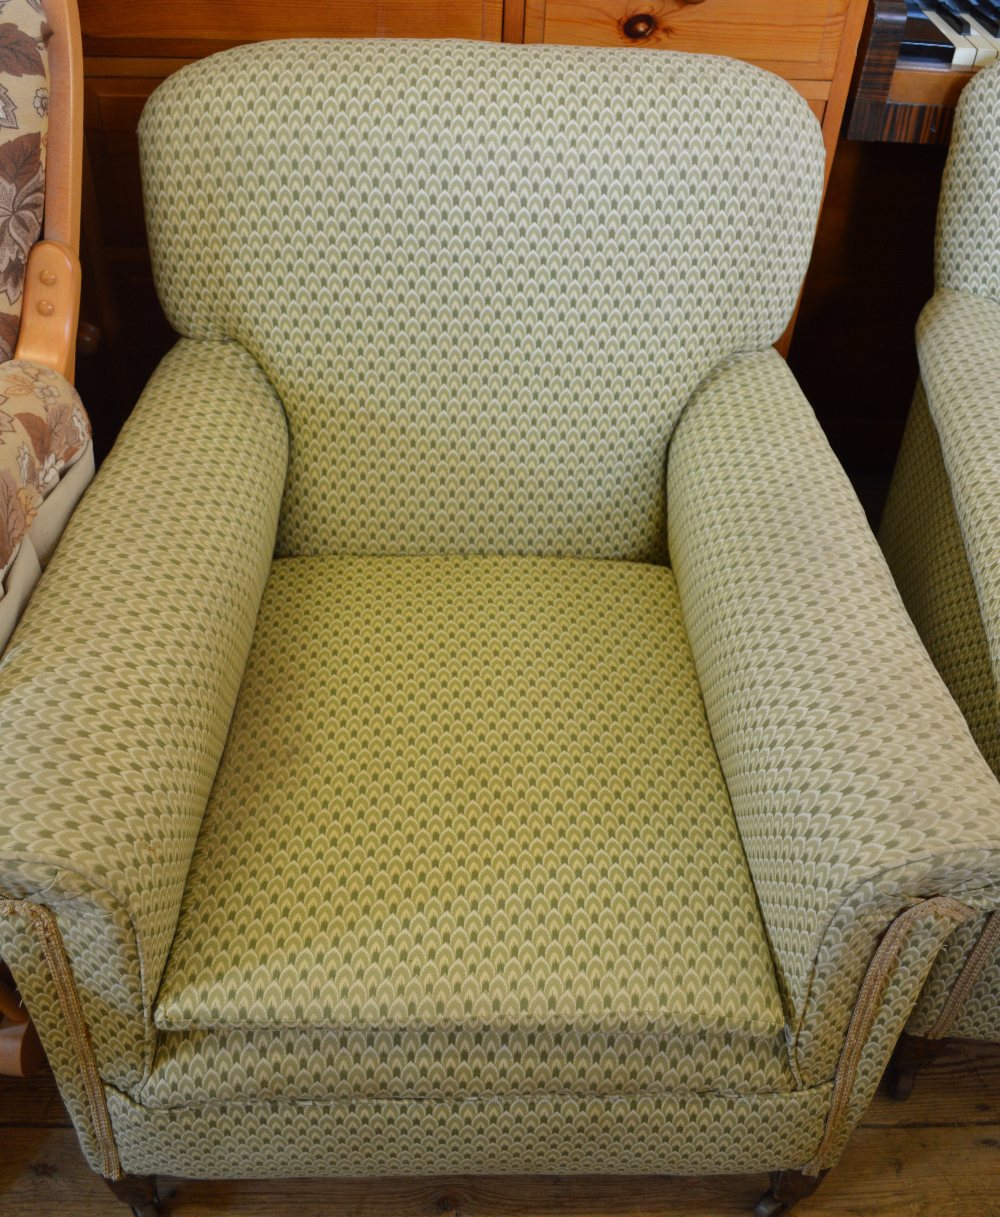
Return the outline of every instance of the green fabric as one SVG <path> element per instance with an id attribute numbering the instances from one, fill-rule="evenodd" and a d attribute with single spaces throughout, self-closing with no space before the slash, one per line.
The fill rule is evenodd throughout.
<path id="1" fill-rule="evenodd" d="M 576 1094 L 581 1095 L 665 1095 L 672 1092 L 769 1093 L 795 1089 L 782 1032 L 651 1031 L 647 1028 L 598 1030 L 569 1023 L 556 1026 L 422 1025 L 339 1028 L 230 1028 L 162 1033 L 150 1078 L 131 1096 L 148 1108 L 171 1109 L 209 1103 L 314 1102 L 365 1100 L 460 1099 L 490 1095 Z"/>
<path id="2" fill-rule="evenodd" d="M 873 1025 L 861 1052 L 854 1083 L 843 1119 L 830 1138 L 826 1151 L 816 1165 L 825 1168 L 835 1165 L 855 1128 L 866 1112 L 882 1079 L 900 1034 L 918 999 L 932 965 L 950 934 L 963 932 L 963 925 L 956 932 L 954 917 L 945 912 L 923 914 L 893 964 Z"/>
<path id="3" fill-rule="evenodd" d="M 225 1103 L 154 1112 L 111 1092 L 109 1106 L 124 1169 L 140 1176 L 153 1173 L 210 1178 L 455 1174 L 643 1174 L 746 1173 L 802 1165 L 819 1141 L 831 1090 L 826 1086 L 789 1094 L 593 1096 L 564 1095 L 488 1096 L 480 1100 Z"/>
<path id="4" fill-rule="evenodd" d="M 64 1020 L 40 944 L 24 914 L 6 915 L 0 910 L 0 955 L 16 976 L 20 994 L 44 1043 L 47 1058 L 55 1076 L 61 1097 L 76 1130 L 82 1152 L 92 1169 L 100 1172 L 102 1161 L 100 1142 L 91 1117 L 69 1028 Z M 86 1012 L 91 1019 L 100 1015 L 100 1009 L 92 996 Z"/>
<path id="5" fill-rule="evenodd" d="M 670 571 L 652 566 L 578 559 L 473 558 L 281 559 L 271 571 L 233 727 L 191 865 L 182 912 L 154 1014 L 159 1028 L 248 1026 L 467 1027 L 495 1030 L 497 1053 L 506 1028 L 572 1027 L 581 1030 L 760 1032 L 772 1041 L 784 1020 L 754 893 L 708 729 Z"/>
<path id="6" fill-rule="evenodd" d="M 506 1170 L 741 1171 L 801 1166 L 819 1150 L 848 1018 L 874 945 L 891 917 L 929 887 L 988 905 L 994 889 L 1000 798 L 900 611 L 859 513 L 783 363 L 762 349 L 784 328 L 806 263 L 821 185 L 822 147 L 815 121 L 789 87 L 749 67 L 707 57 L 457 44 L 341 42 L 240 48 L 175 74 L 151 101 L 141 129 L 154 259 L 168 312 L 187 336 L 164 363 L 73 523 L 1 667 L 0 893 L 47 895 L 77 979 L 124 1168 L 139 1173 L 226 1175 Z M 937 944 L 927 937 L 893 989 L 851 1099 L 849 1126 Z M 50 979 L 13 943 L 65 1092 L 74 1100 Z M 677 578 L 665 566 L 664 461 L 669 442 L 670 545 Z"/>
<path id="7" fill-rule="evenodd" d="M 964 715 L 974 739 L 994 773 L 1000 772 L 1000 738 L 996 685 L 977 592 L 968 559 L 935 426 L 929 414 L 923 381 L 917 386 L 879 532 L 879 540 L 902 598 L 923 642 Z"/>
<path id="8" fill-rule="evenodd" d="M 102 1075 L 119 1085 L 136 1085 L 148 1070 L 154 1049 L 149 1014 L 176 925 L 188 864 L 225 741 L 271 556 L 285 465 L 285 430 L 279 404 L 247 355 L 228 344 L 181 342 L 161 365 L 108 459 L 78 507 L 0 665 L 0 894 L 43 900 L 56 914 L 76 974 Z"/>
<path id="9" fill-rule="evenodd" d="M 158 88 L 143 111 L 140 134 L 150 244 L 160 297 L 175 328 L 191 337 L 233 338 L 254 356 L 284 401 L 291 430 L 289 477 L 279 532 L 278 554 L 532 553 L 664 560 L 663 467 L 667 442 L 686 397 L 721 357 L 774 342 L 791 314 L 807 264 L 821 191 L 824 151 L 817 121 L 788 84 L 749 65 L 708 57 L 589 48 L 500 46 L 458 42 L 333 40 L 246 46 L 183 69 Z"/>
<path id="10" fill-rule="evenodd" d="M 937 228 L 935 275 L 936 288 L 966 292 L 1000 302 L 1000 232 L 996 221 L 1000 213 L 1000 125 L 996 119 L 1000 109 L 1000 68 L 995 65 L 978 73 L 960 95 L 942 187 Z"/>
<path id="11" fill-rule="evenodd" d="M 1000 428 L 1000 264 L 997 232 L 1000 213 L 1000 70 L 996 67 L 979 72 L 960 97 L 942 188 L 938 220 L 934 295 L 920 318 L 916 335 L 921 378 L 880 531 L 880 539 L 907 606 L 930 653 L 966 717 L 975 740 L 996 774 L 1000 775 L 1000 547 L 1000 450 L 996 444 Z M 983 924 L 983 919 L 956 934 L 934 968 L 908 1029 L 916 1035 L 932 1030 Z M 1000 956 L 989 961 L 950 1031 L 957 1036 L 1000 1040 Z"/>
<path id="12" fill-rule="evenodd" d="M 986 908 L 998 896 L 997 865 L 1000 860 L 1000 791 L 907 619 L 856 498 L 785 363 L 772 351 L 738 357 L 706 382 L 688 407 L 674 437 L 669 460 L 670 553 L 708 717 L 751 869 L 789 1014 L 795 1066 L 807 1084 L 827 1079 L 836 1064 L 860 982 L 878 940 L 895 914 L 918 897 L 943 893 Z"/>

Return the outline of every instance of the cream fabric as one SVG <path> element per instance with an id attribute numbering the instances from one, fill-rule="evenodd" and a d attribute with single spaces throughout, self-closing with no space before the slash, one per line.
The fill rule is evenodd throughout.
<path id="1" fill-rule="evenodd" d="M 658 53 L 424 44 L 295 44 L 237 49 L 174 75 L 152 100 L 141 129 L 153 250 L 165 305 L 186 336 L 165 361 L 72 522 L 0 668 L 0 893 L 44 899 L 59 921 L 125 1169 L 220 1175 L 486 1170 L 738 1171 L 802 1166 L 846 1137 L 938 947 L 935 933 L 915 934 L 874 1017 L 838 1121 L 830 1100 L 850 1017 L 875 944 L 897 914 L 933 890 L 990 908 L 1000 839 L 999 793 L 906 621 L 858 509 L 772 342 L 793 307 L 816 218 L 823 152 L 815 119 L 788 86 L 742 64 Z M 24 983 L 91 1161 L 97 1153 L 58 1018 L 55 982 L 11 918 L 0 918 L 0 948 Z"/>
<path id="2" fill-rule="evenodd" d="M 853 492 L 784 362 L 771 350 L 739 357 L 713 374 L 690 403 L 674 438 L 669 460 L 670 552 L 708 717 L 760 901 L 788 1011 L 795 1065 L 808 1083 L 827 1077 L 835 1064 L 862 974 L 888 921 L 917 897 L 948 893 L 987 908 L 1000 896 L 996 867 L 1000 856 L 1000 790 L 915 634 Z"/>
<path id="3" fill-rule="evenodd" d="M 41 574 L 41 568 L 30 538 L 24 537 L 20 542 L 17 553 L 4 578 L 4 593 L 0 600 L 0 655 L 7 644 Z"/>
<path id="4" fill-rule="evenodd" d="M 42 569 L 46 568 L 73 511 L 93 477 L 95 472 L 93 441 L 89 437 L 85 446 L 74 461 L 64 472 L 57 484 L 43 502 L 27 533 Z"/>
<path id="5" fill-rule="evenodd" d="M 1000 672 L 1000 550 L 997 543 L 1000 514 L 1000 357 L 997 353 L 1000 332 L 1000 69 L 993 67 L 977 73 L 960 98 L 942 189 L 938 221 L 935 294 L 920 318 L 916 337 L 922 375 L 879 535 L 907 605 L 931 655 L 963 711 L 984 756 L 1000 775 L 1000 708 L 997 701 Z M 982 924 L 958 933 L 935 967 L 909 1029 L 919 1035 L 933 1028 Z M 954 1035 L 1000 1040 L 1000 956 L 993 957 L 950 1030 Z"/>
<path id="6" fill-rule="evenodd" d="M 289 476 L 279 529 L 278 554 L 529 553 L 664 561 L 663 465 L 670 433 L 689 393 L 721 357 L 774 342 L 788 322 L 809 257 L 825 156 L 818 125 L 787 84 L 749 65 L 704 56 L 459 42 L 340 41 L 250 45 L 176 72 L 152 97 L 139 124 L 149 235 L 158 288 L 171 322 L 183 335 L 237 340 L 258 361 L 281 396 L 291 427 Z"/>
<path id="7" fill-rule="evenodd" d="M 760 1033 L 772 1041 L 785 1022 L 753 888 L 708 730 L 671 572 L 651 565 L 556 558 L 281 559 L 272 568 L 230 738 L 204 819 L 154 1017 L 159 1028 L 295 1027 L 481 1029 L 498 1056 L 507 1030 Z"/>
<path id="8" fill-rule="evenodd" d="M 286 433 L 279 403 L 249 356 L 230 345 L 181 342 L 163 362 L 72 519 L 0 665 L 0 719 L 4 780 L 0 785 L 0 893 L 14 897 L 44 896 L 60 920 L 103 1076 L 115 1084 L 134 1085 L 146 1074 L 153 1051 L 149 1013 L 173 936 L 188 865 L 225 740 L 270 562 L 286 460 Z"/>

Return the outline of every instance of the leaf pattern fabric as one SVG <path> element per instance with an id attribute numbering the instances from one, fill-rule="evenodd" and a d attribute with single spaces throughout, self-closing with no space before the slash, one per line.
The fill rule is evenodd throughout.
<path id="1" fill-rule="evenodd" d="M 243 1026 L 484 1026 L 500 1037 L 506 1028 L 646 1029 L 651 1036 L 699 1030 L 775 1036 L 784 1018 L 756 900 L 704 715 L 672 574 L 647 564 L 504 557 L 279 559 L 271 571 L 227 749 L 206 812 L 154 1018 L 161 1029 Z"/>
<path id="2" fill-rule="evenodd" d="M 8 0 L 0 10 L 0 362 L 12 358 L 19 327 L 26 260 L 32 246 L 40 238 L 44 211 L 45 159 L 48 123 L 49 76 L 47 42 L 50 32 L 40 0 Z"/>
<path id="3" fill-rule="evenodd" d="M 671 558 L 707 713 L 764 917 L 789 1020 L 789 1046 L 802 1079 L 818 1083 L 834 1070 L 864 971 L 889 922 L 917 899 L 945 893 L 981 909 L 1000 899 L 1000 788 L 970 738 L 967 726 L 915 635 L 856 497 L 786 363 L 771 349 L 737 356 L 705 381 L 686 409 L 672 444 L 668 470 Z"/>
<path id="4" fill-rule="evenodd" d="M 281 556 L 332 554 L 521 553 L 665 561 L 664 459 L 673 426 L 688 395 L 721 357 L 776 341 L 792 310 L 808 260 L 825 159 L 819 126 L 785 83 L 749 65 L 706 56 L 456 42 L 331 40 L 246 46 L 182 69 L 158 88 L 142 114 L 140 136 L 150 245 L 159 292 L 175 329 L 190 337 L 233 339 L 251 353 L 279 392 L 289 421 L 291 458 L 277 546 Z"/>
<path id="5" fill-rule="evenodd" d="M 54 370 L 23 360 L 10 360 L 0 365 L 0 597 L 3 593 L 3 579 L 46 496 L 55 488 L 61 475 L 80 457 L 91 435 L 90 423 L 78 394 L 69 382 Z"/>
<path id="6" fill-rule="evenodd" d="M 917 324 L 917 347 L 921 373 L 880 529 L 880 540 L 907 607 L 930 654 L 954 696 L 984 757 L 1000 777 L 1000 493 L 998 436 L 1000 432 L 1000 247 L 996 234 L 1000 208 L 1000 70 L 995 65 L 978 73 L 961 94 L 942 186 L 938 220 L 934 294 Z M 908 1030 L 919 1036 L 933 1028 L 966 959 L 986 924 L 985 916 L 956 933 L 934 967 Z M 981 973 L 948 1034 L 1000 1042 L 1000 955 L 998 951 Z"/>
<path id="7" fill-rule="evenodd" d="M 44 893 L 71 962 L 90 1051 L 75 1067 L 58 1029 L 58 990 L 18 918 L 0 918 L 0 945 L 25 985 L 90 1159 L 138 1172 L 225 1176 L 490 1170 L 739 1171 L 801 1167 L 828 1143 L 834 1156 L 867 1097 L 944 931 L 918 935 L 894 972 L 839 1126 L 830 1099 L 849 1020 L 879 935 L 925 886 L 985 903 L 995 878 L 997 790 L 906 621 L 859 512 L 772 342 L 794 305 L 816 218 L 824 157 L 817 123 L 790 87 L 748 66 L 709 57 L 452 43 L 297 42 L 231 51 L 175 73 L 150 101 L 141 131 L 152 246 L 163 301 L 185 336 L 161 365 L 68 530 L 0 668 L 0 891 L 26 904 Z M 888 712 L 878 696 L 897 679 L 907 691 Z M 99 1072 L 90 1118 L 78 1100 Z"/>

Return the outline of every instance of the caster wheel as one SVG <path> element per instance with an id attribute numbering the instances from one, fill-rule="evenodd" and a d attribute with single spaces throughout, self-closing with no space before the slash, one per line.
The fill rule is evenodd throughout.
<path id="1" fill-rule="evenodd" d="M 902 1074 L 890 1080 L 889 1091 L 889 1095 L 893 1100 L 902 1102 L 910 1098 L 915 1082 L 915 1075 L 911 1073 Z"/>
<path id="2" fill-rule="evenodd" d="M 785 1202 L 778 1199 L 774 1196 L 773 1192 L 769 1190 L 759 1200 L 754 1208 L 752 1217 L 777 1217 L 788 1212 L 789 1207 Z"/>
<path id="3" fill-rule="evenodd" d="M 163 1217 L 163 1212 L 158 1199 L 155 1195 L 153 1199 L 130 1206 L 133 1217 Z"/>
<path id="4" fill-rule="evenodd" d="M 916 1080 L 916 1070 L 890 1068 L 888 1079 L 888 1094 L 894 1101 L 905 1101 L 910 1097 Z"/>
<path id="5" fill-rule="evenodd" d="M 148 1178 L 125 1177 L 118 1180 L 108 1180 L 108 1185 L 117 1197 L 126 1204 L 134 1217 L 165 1217 L 154 1179 Z"/>

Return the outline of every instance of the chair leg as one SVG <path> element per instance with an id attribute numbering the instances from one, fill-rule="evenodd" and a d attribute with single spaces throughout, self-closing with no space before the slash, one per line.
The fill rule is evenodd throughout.
<path id="1" fill-rule="evenodd" d="M 789 1212 L 798 1201 L 811 1195 L 819 1185 L 827 1171 L 823 1171 L 816 1175 L 805 1175 L 802 1171 L 785 1171 L 771 1172 L 770 1180 L 771 1184 L 770 1188 L 759 1200 L 753 1211 L 753 1217 L 778 1217 Z"/>
<path id="2" fill-rule="evenodd" d="M 120 1180 L 106 1180 L 109 1187 L 116 1196 L 130 1206 L 133 1217 L 165 1217 L 157 1192 L 155 1178 L 125 1175 Z"/>
<path id="3" fill-rule="evenodd" d="M 894 1099 L 901 1101 L 908 1099 L 912 1091 L 917 1074 L 922 1067 L 934 1061 L 943 1049 L 946 1040 L 912 1036 L 904 1032 L 897 1043 L 887 1070 L 888 1093 Z"/>

